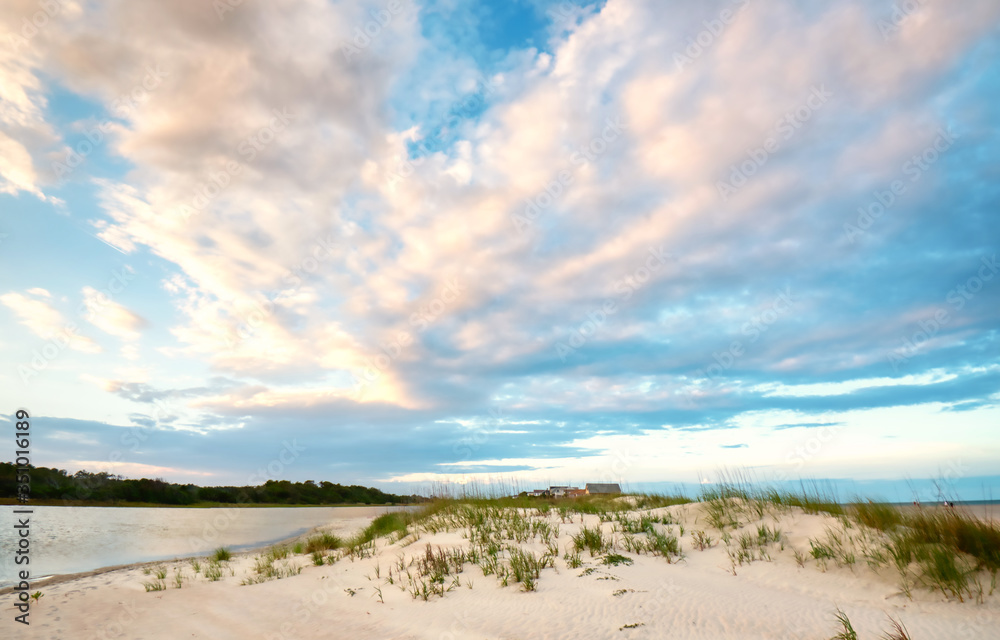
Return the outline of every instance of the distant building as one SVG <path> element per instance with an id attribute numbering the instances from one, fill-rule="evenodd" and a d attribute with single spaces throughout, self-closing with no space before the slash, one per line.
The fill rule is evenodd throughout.
<path id="1" fill-rule="evenodd" d="M 585 492 L 590 495 L 612 495 L 621 493 L 621 489 L 618 483 L 589 483 L 585 485 Z"/>
<path id="2" fill-rule="evenodd" d="M 526 493 L 527 496 L 534 497 L 553 497 L 557 498 L 568 497 L 576 497 L 593 494 L 600 495 L 615 495 L 621 493 L 621 489 L 618 483 L 588 483 L 584 489 L 572 486 L 551 486 L 547 489 L 536 489 Z"/>
<path id="3" fill-rule="evenodd" d="M 578 487 L 564 486 L 550 486 L 548 490 L 549 495 L 556 497 L 562 497 L 566 496 L 568 491 L 579 491 Z"/>

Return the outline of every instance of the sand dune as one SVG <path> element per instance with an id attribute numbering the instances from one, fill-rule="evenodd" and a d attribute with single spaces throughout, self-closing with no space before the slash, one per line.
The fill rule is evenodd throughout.
<path id="1" fill-rule="evenodd" d="M 622 548 L 624 536 L 612 521 L 601 524 L 597 515 L 549 515 L 543 520 L 559 528 L 559 558 L 541 572 L 536 591 L 525 592 L 520 584 L 501 586 L 496 578 L 467 563 L 461 573 L 447 576 L 444 596 L 413 597 L 401 572 L 390 573 L 400 562 L 411 567 L 431 549 L 470 548 L 463 530 L 428 532 L 399 541 L 377 540 L 374 556 L 314 566 L 308 555 L 290 556 L 287 566 L 302 569 L 297 575 L 244 586 L 240 582 L 254 575 L 254 554 L 235 556 L 217 583 L 195 574 L 189 561 L 165 562 L 167 590 L 146 592 L 142 584 L 153 579 L 139 565 L 40 587 L 45 595 L 31 610 L 31 628 L 17 629 L 19 638 L 69 639 L 108 638 L 158 639 L 209 638 L 216 640 L 253 638 L 450 639 L 679 638 L 704 639 L 823 639 L 837 632 L 833 615 L 839 607 L 847 613 L 862 638 L 879 638 L 888 627 L 888 614 L 904 622 L 914 640 L 997 638 L 1000 627 L 1000 594 L 987 596 L 983 604 L 949 601 L 940 593 L 914 589 L 911 600 L 902 593 L 891 571 L 874 572 L 861 560 L 852 569 L 830 562 L 824 571 L 811 557 L 800 567 L 794 550 L 808 554 L 810 541 L 842 526 L 835 517 L 804 514 L 798 509 L 772 514 L 729 533 L 735 538 L 763 523 L 781 532 L 782 541 L 768 546 L 768 559 L 734 565 L 715 531 L 706 525 L 703 505 L 691 504 L 642 512 L 677 522 L 672 526 L 656 525 L 680 533 L 682 559 L 627 552 Z M 609 566 L 582 550 L 580 567 L 570 569 L 564 556 L 583 525 L 601 528 L 634 564 Z M 691 534 L 702 529 L 714 538 L 712 547 L 699 551 Z M 366 521 L 347 521 L 332 530 L 344 537 L 366 525 Z M 541 556 L 547 546 L 535 538 L 521 545 Z M 182 572 L 182 588 L 174 587 L 175 572 Z"/>

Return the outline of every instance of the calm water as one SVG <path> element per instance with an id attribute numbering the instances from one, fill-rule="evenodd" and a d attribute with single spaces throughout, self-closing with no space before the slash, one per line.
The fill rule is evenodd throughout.
<path id="1" fill-rule="evenodd" d="M 107 566 L 206 554 L 221 545 L 236 550 L 269 544 L 308 531 L 314 527 L 342 519 L 374 516 L 404 507 L 233 508 L 226 509 L 77 507 L 56 507 L 34 506 L 30 519 L 30 570 L 32 579 L 47 575 L 81 572 Z M 0 586 L 10 586 L 18 570 L 26 565 L 14 565 L 17 517 L 14 506 L 0 506 L 3 517 L 0 526 Z"/>

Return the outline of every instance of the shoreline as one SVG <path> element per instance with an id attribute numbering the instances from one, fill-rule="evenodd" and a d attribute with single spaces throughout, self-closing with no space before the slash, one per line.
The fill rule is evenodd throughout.
<path id="1" fill-rule="evenodd" d="M 159 559 L 99 567 L 86 571 L 37 577 L 30 580 L 31 588 L 47 587 L 114 572 L 151 567 L 171 562 L 187 561 L 197 558 L 205 558 L 213 552 L 166 557 Z M 328 523 L 315 526 L 303 532 L 275 540 L 253 543 L 252 546 L 240 545 L 233 547 L 225 545 L 219 546 L 229 549 L 234 557 L 252 555 L 257 554 L 269 548 L 280 545 L 293 545 L 298 542 L 303 542 L 310 537 L 328 529 L 336 523 Z M 0 587 L 0 596 L 13 592 L 14 586 Z M 348 506 L 381 507 L 392 506 L 400 507 L 412 505 L 344 505 Z M 369 522 L 382 514 L 376 514 L 368 518 Z"/>
<path id="2" fill-rule="evenodd" d="M 188 561 L 194 558 L 206 558 L 206 554 L 192 554 L 139 562 L 101 567 L 87 571 L 38 577 L 31 580 L 32 587 L 51 586 L 79 579 L 101 575 L 122 570 L 138 569 L 160 565 L 170 562 Z M 320 525 L 300 534 L 270 542 L 261 543 L 247 548 L 241 548 L 237 550 L 229 549 L 234 557 L 258 553 L 271 547 L 279 545 L 292 544 L 317 533 L 324 527 L 329 525 Z M 2 587 L 0 591 L 0 596 L 4 595 L 13 591 L 13 587 Z"/>

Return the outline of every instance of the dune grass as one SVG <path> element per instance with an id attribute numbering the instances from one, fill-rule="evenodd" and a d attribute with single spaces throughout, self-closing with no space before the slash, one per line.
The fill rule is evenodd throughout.
<path id="1" fill-rule="evenodd" d="M 856 631 L 855 631 L 849 618 L 843 610 L 838 608 L 835 615 L 839 630 L 830 640 L 857 640 L 858 638 Z"/>
<path id="2" fill-rule="evenodd" d="M 343 545 L 343 541 L 337 536 L 327 532 L 311 537 L 306 541 L 304 548 L 304 552 L 310 554 L 330 550 L 334 550 L 339 548 Z"/>
<path id="3" fill-rule="evenodd" d="M 858 635 L 851 622 L 848 616 L 842 609 L 838 608 L 834 615 L 838 631 L 830 640 L 858 640 Z M 890 624 L 890 629 L 881 636 L 881 640 L 912 640 L 906 628 L 899 619 L 895 619 L 890 615 L 886 614 Z"/>
<path id="4" fill-rule="evenodd" d="M 400 511 L 383 514 L 373 519 L 371 523 L 348 542 L 348 547 L 353 548 L 359 547 L 382 537 L 396 533 L 399 539 L 405 536 L 409 526 L 420 519 L 429 517 L 429 513 L 416 514 Z"/>
<path id="5" fill-rule="evenodd" d="M 869 567 L 893 566 L 899 575 L 901 590 L 909 597 L 913 586 L 924 587 L 960 601 L 971 598 L 979 602 L 995 591 L 1000 563 L 1000 529 L 993 521 L 983 521 L 953 509 L 908 509 L 878 501 L 857 499 L 846 505 L 840 503 L 835 493 L 816 484 L 808 487 L 803 483 L 799 492 L 784 491 L 756 484 L 743 472 L 725 472 L 719 481 L 705 488 L 700 496 L 708 524 L 723 533 L 733 566 L 758 559 L 769 559 L 766 549 L 768 543 L 781 543 L 780 538 L 770 539 L 759 530 L 756 539 L 748 532 L 732 537 L 726 531 L 761 522 L 766 516 L 776 517 L 794 506 L 809 514 L 828 514 L 838 518 L 842 529 L 838 531 L 828 527 L 826 538 L 810 540 L 810 555 L 824 571 L 829 561 L 853 569 L 860 556 L 866 559 Z M 802 567 L 805 557 L 796 550 L 796 560 Z M 989 575 L 984 587 L 983 574 Z"/>
<path id="6" fill-rule="evenodd" d="M 221 564 L 213 558 L 205 569 L 205 578 L 210 581 L 217 581 L 221 579 L 222 575 L 222 571 Z"/>
<path id="7" fill-rule="evenodd" d="M 612 542 L 604 537 L 600 526 L 593 528 L 589 528 L 584 525 L 578 533 L 572 536 L 575 551 L 580 551 L 587 549 L 592 557 L 603 554 L 610 548 Z"/>
<path id="8" fill-rule="evenodd" d="M 911 640 L 911 636 L 909 635 L 908 631 L 901 621 L 888 616 L 892 628 L 883 634 L 883 640 Z"/>
<path id="9" fill-rule="evenodd" d="M 832 490 L 815 483 L 811 486 L 801 483 L 799 492 L 783 490 L 756 483 L 752 478 L 739 472 L 724 472 L 716 483 L 704 487 L 699 499 L 703 503 L 709 524 L 720 531 L 730 528 L 737 528 L 746 523 L 762 519 L 769 513 L 778 514 L 796 507 L 808 514 L 824 513 L 836 516 L 844 516 L 845 510 Z"/>
<path id="10" fill-rule="evenodd" d="M 900 575 L 902 588 L 908 595 L 912 584 L 939 591 L 946 597 L 953 597 L 963 602 L 967 596 L 981 602 L 986 592 L 981 579 L 983 572 L 990 575 L 989 595 L 995 591 L 998 571 L 1000 567 L 1000 529 L 995 522 L 981 520 L 953 509 L 929 509 L 905 510 L 884 503 L 857 500 L 850 507 L 850 515 L 858 522 L 885 535 L 885 564 L 891 563 Z"/>
<path id="11" fill-rule="evenodd" d="M 903 522 L 903 513 L 898 507 L 888 504 L 869 500 L 865 501 L 856 498 L 849 508 L 849 515 L 860 523 L 871 528 L 883 531 L 889 531 Z"/>

